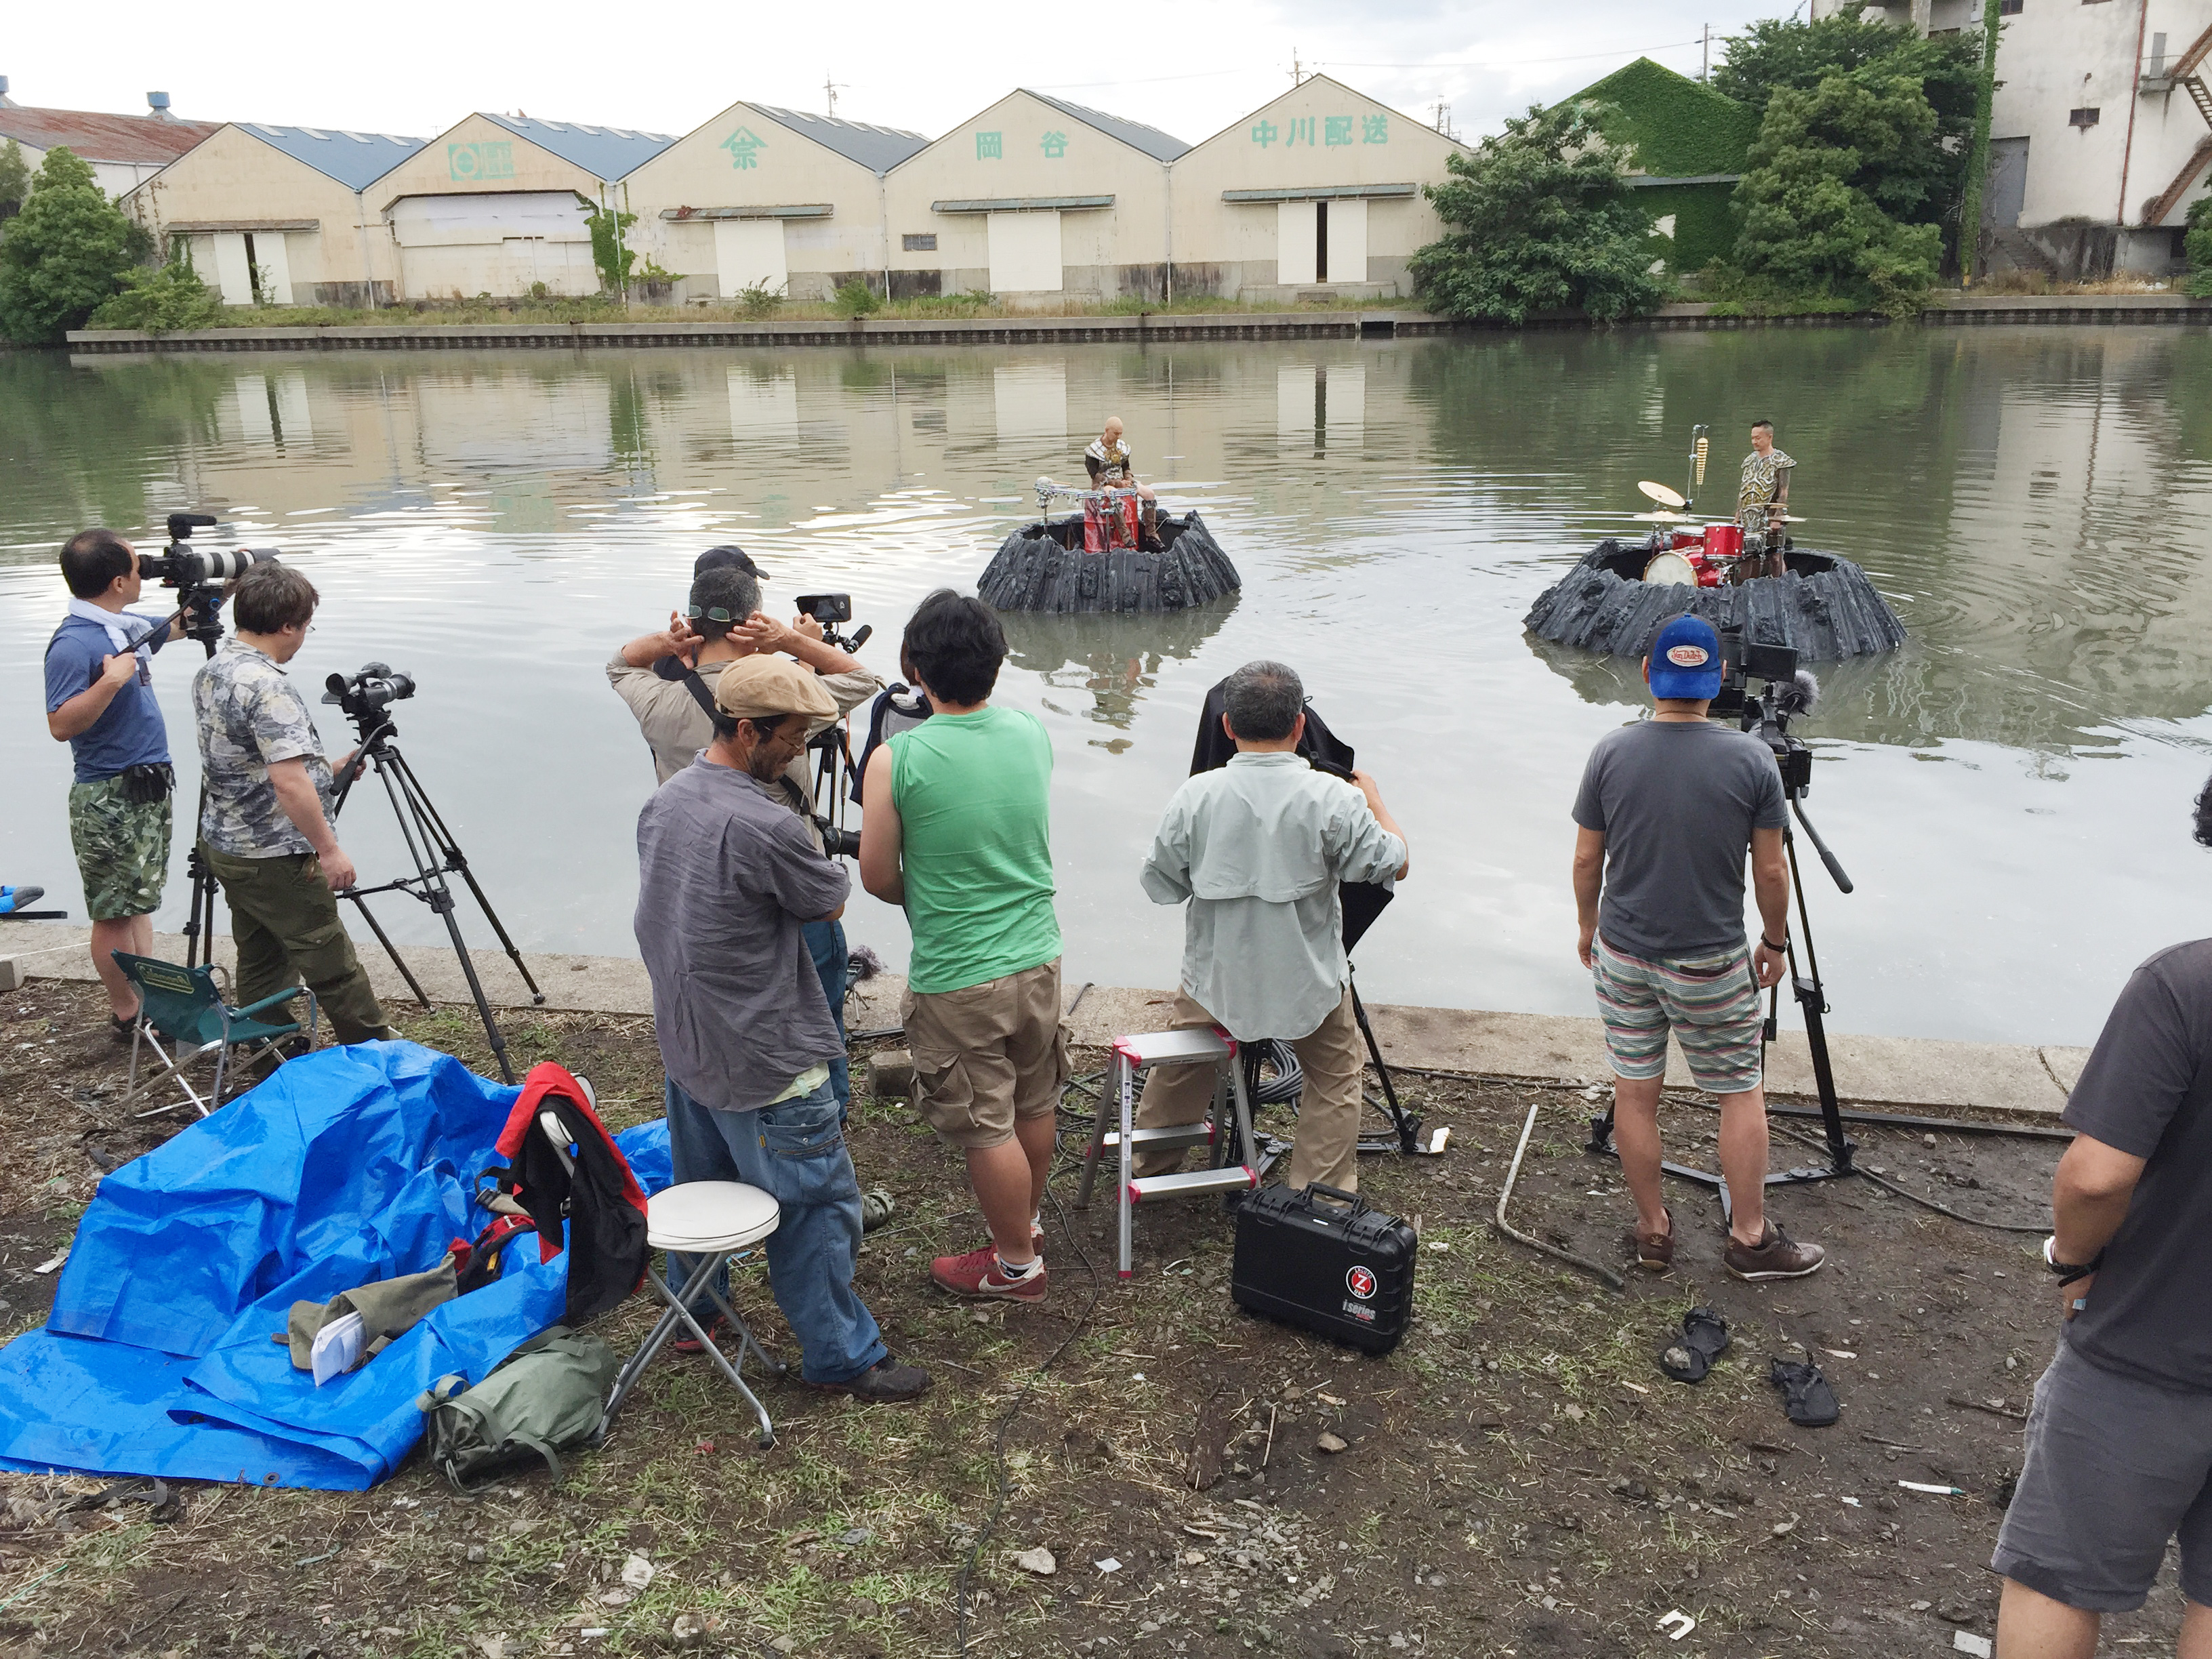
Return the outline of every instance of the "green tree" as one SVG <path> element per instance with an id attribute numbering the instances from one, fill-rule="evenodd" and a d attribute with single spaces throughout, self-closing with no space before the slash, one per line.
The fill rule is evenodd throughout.
<path id="1" fill-rule="evenodd" d="M 2193 204 L 2187 214 L 2185 244 L 2188 269 L 2186 290 L 2196 297 L 2212 297 L 2212 195 L 2207 195 Z"/>
<path id="2" fill-rule="evenodd" d="M 1933 125 L 1911 143 L 1865 165 L 1881 174 L 1877 186 L 1863 185 L 1892 216 L 1912 223 L 1955 222 L 1982 71 L 1980 33 L 1964 31 L 1923 40 L 1908 29 L 1842 13 L 1810 22 L 1771 19 L 1759 21 L 1727 42 L 1727 56 L 1712 75 L 1713 88 L 1764 113 L 1780 91 L 1813 92 L 1838 75 L 1871 82 L 1895 78 L 1908 79 L 1921 90 L 1933 114 Z"/>
<path id="3" fill-rule="evenodd" d="M 18 212 L 30 192 L 31 172 L 18 142 L 11 137 L 0 150 L 0 222 L 4 222 Z"/>
<path id="4" fill-rule="evenodd" d="M 1856 298 L 1894 315 L 1917 308 L 1939 273 L 1942 231 L 1932 224 L 1899 224 L 1893 213 L 1911 210 L 1923 198 L 1887 163 L 1923 139 L 1936 120 L 1925 98 L 1909 80 L 1863 71 L 1828 77 L 1809 92 L 1784 88 L 1773 95 L 1735 198 L 1742 222 L 1735 255 L 1735 273 L 1755 292 Z"/>
<path id="5" fill-rule="evenodd" d="M 1411 264 L 1417 295 L 1447 314 L 1518 325 L 1534 311 L 1577 309 L 1603 322 L 1651 310 L 1665 298 L 1665 285 L 1650 270 L 1651 216 L 1634 204 L 1622 177 L 1629 150 L 1607 138 L 1601 125 L 1604 106 L 1577 102 L 1507 120 L 1504 134 L 1486 139 L 1473 154 L 1449 155 L 1449 181 L 1425 190 L 1449 233 L 1413 254 Z"/>
<path id="6" fill-rule="evenodd" d="M 868 315 L 878 310 L 882 302 L 872 287 L 864 280 L 856 278 L 842 284 L 833 293 L 830 303 L 837 314 L 850 319 Z"/>
<path id="7" fill-rule="evenodd" d="M 58 343 L 66 331 L 82 326 L 94 309 L 119 287 L 122 275 L 137 263 L 147 240 L 145 231 L 129 222 L 96 183 L 90 167 L 64 147 L 48 150 L 35 176 L 30 196 L 0 242 L 0 332 L 22 343 Z"/>
<path id="8" fill-rule="evenodd" d="M 120 289 L 103 301 L 92 314 L 90 325 L 100 328 L 138 329 L 155 335 L 214 326 L 222 321 L 224 309 L 220 295 L 198 278 L 185 238 L 173 238 L 171 258 L 166 264 L 151 270 L 136 269 L 122 272 Z"/>

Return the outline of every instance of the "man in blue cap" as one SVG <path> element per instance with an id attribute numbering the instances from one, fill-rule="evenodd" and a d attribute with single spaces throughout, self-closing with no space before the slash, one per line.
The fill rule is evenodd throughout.
<path id="1" fill-rule="evenodd" d="M 1759 738 L 1706 720 L 1725 672 L 1717 635 L 1704 618 L 1684 613 L 1662 628 L 1642 665 L 1656 705 L 1652 716 L 1606 735 L 1591 753 L 1571 814 L 1578 828 L 1573 867 L 1582 963 L 1592 970 L 1615 1084 L 1614 1137 L 1637 1215 L 1630 1242 L 1641 1267 L 1664 1273 L 1674 1260 L 1674 1224 L 1662 1200 L 1658 1109 L 1671 1029 L 1698 1087 L 1720 1097 L 1719 1158 L 1733 1204 L 1723 1265 L 1735 1277 L 1753 1281 L 1807 1276 L 1823 1264 L 1820 1247 L 1794 1242 L 1764 1215 L 1769 1144 L 1762 1080 L 1759 991 L 1778 983 L 1786 968 L 1789 886 L 1783 839 L 1788 806 L 1773 755 Z M 1747 851 L 1763 927 L 1757 947 L 1748 949 L 1743 908 Z"/>

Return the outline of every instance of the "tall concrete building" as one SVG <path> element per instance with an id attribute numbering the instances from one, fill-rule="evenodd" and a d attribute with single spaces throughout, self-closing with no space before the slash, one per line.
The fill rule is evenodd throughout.
<path id="1" fill-rule="evenodd" d="M 2212 0 L 1999 0 L 2001 20 L 1990 169 L 1984 190 L 1982 233 L 1987 267 L 2038 270 L 2062 278 L 2096 278 L 2120 271 L 2161 276 L 2179 268 L 2181 233 L 2188 207 L 2205 193 L 2212 157 L 2212 93 L 2206 88 L 2207 57 L 2212 51 Z M 1979 30 L 1984 12 L 1978 0 L 1876 0 L 1868 14 L 1929 35 Z M 1815 18 L 1841 11 L 1844 0 L 1812 0 Z"/>

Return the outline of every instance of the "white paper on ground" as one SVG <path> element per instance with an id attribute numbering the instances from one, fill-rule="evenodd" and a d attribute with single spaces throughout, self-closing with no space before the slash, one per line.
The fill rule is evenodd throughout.
<path id="1" fill-rule="evenodd" d="M 351 1370 L 360 1361 L 363 1346 L 364 1325 L 359 1312 L 350 1312 L 325 1324 L 317 1333 L 311 1349 L 311 1366 L 315 1384 L 319 1387 L 333 1377 Z"/>

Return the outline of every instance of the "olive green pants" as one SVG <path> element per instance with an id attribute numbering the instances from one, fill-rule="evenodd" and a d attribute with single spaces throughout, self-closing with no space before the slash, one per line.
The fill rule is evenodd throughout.
<path id="1" fill-rule="evenodd" d="M 323 879 L 319 861 L 311 853 L 246 859 L 216 851 L 202 842 L 201 853 L 220 883 L 230 909 L 237 955 L 236 1002 L 246 1006 L 302 980 L 314 993 L 321 1012 L 341 1043 L 395 1038 L 337 913 L 337 900 Z"/>

